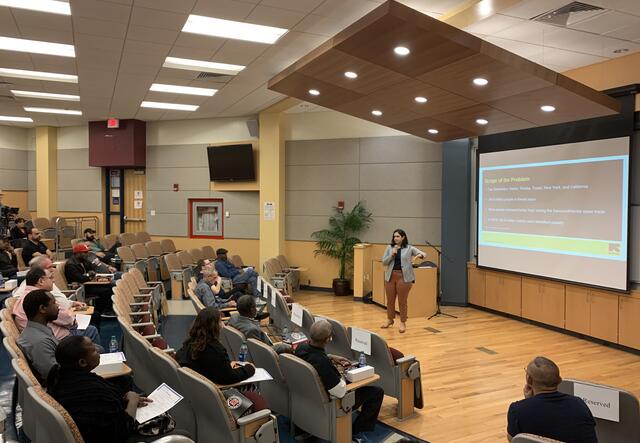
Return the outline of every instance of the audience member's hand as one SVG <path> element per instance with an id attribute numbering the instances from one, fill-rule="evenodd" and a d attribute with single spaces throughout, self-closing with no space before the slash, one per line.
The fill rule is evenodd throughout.
<path id="1" fill-rule="evenodd" d="M 143 407 L 147 405 L 152 402 L 153 402 L 153 400 L 147 397 L 139 396 L 138 403 L 138 407 Z"/>
<path id="2" fill-rule="evenodd" d="M 129 403 L 133 403 L 138 404 L 140 400 L 141 396 L 137 393 L 132 391 L 130 391 L 125 394 L 125 400 Z"/>
<path id="3" fill-rule="evenodd" d="M 87 306 L 86 303 L 75 301 L 72 302 L 72 307 L 77 308 L 85 308 Z"/>
<path id="4" fill-rule="evenodd" d="M 98 252 L 100 251 L 96 252 L 95 251 L 95 255 L 102 258 L 106 256 L 105 255 L 103 252 Z"/>
<path id="5" fill-rule="evenodd" d="M 523 389 L 523 393 L 525 398 L 529 398 L 533 396 L 533 390 L 531 386 L 527 384 L 525 384 Z"/>
<path id="6" fill-rule="evenodd" d="M 229 302 L 229 306 L 232 307 L 236 307 L 237 305 L 236 301 L 232 300 L 230 301 Z"/>
<path id="7" fill-rule="evenodd" d="M 343 357 L 335 355 L 332 355 L 332 359 L 337 363 L 343 366 L 350 366 L 351 364 L 351 362 L 347 359 Z"/>
<path id="8" fill-rule="evenodd" d="M 116 268 L 112 266 L 108 266 L 108 269 L 110 273 L 114 273 L 118 270 Z"/>

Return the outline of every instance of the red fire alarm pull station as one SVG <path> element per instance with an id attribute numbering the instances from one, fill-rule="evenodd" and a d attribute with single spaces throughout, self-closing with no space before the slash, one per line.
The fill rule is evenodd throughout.
<path id="1" fill-rule="evenodd" d="M 173 190 L 174 192 L 178 192 L 179 190 L 179 184 L 173 184 Z"/>
<path id="2" fill-rule="evenodd" d="M 338 201 L 338 207 L 337 205 L 338 209 L 339 209 L 343 210 L 345 206 L 345 205 L 344 201 Z"/>
<path id="3" fill-rule="evenodd" d="M 107 127 L 110 129 L 115 129 L 119 128 L 119 119 L 108 119 L 107 122 Z"/>

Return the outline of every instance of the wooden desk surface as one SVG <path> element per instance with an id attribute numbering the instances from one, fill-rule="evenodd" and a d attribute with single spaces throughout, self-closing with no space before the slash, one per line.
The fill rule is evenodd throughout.
<path id="1" fill-rule="evenodd" d="M 71 308 L 71 311 L 76 314 L 80 314 L 91 315 L 93 314 L 95 309 L 94 306 L 87 306 L 86 309 L 83 309 Z"/>
<path id="2" fill-rule="evenodd" d="M 112 280 L 107 281 L 102 282 L 96 281 L 92 281 L 86 282 L 83 284 L 88 285 L 110 285 L 112 284 Z"/>
<path id="3" fill-rule="evenodd" d="M 380 379 L 380 375 L 373 373 L 375 374 L 367 378 L 356 382 L 350 383 L 349 382 L 346 386 L 347 392 L 349 392 L 361 387 L 368 385 L 375 382 Z"/>
<path id="4" fill-rule="evenodd" d="M 6 288 L 2 287 L 4 288 L 0 288 L 0 293 L 8 293 L 12 292 L 15 288 L 11 288 L 11 289 Z"/>
<path id="5" fill-rule="evenodd" d="M 105 379 L 109 379 L 122 376 L 128 375 L 132 373 L 132 369 L 127 365 L 123 362 L 123 367 L 121 371 L 113 372 L 108 372 L 100 374 L 96 374 L 99 375 Z"/>

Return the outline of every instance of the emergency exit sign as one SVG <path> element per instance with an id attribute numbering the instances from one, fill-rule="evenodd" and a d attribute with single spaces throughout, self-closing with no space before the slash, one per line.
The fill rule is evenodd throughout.
<path id="1" fill-rule="evenodd" d="M 119 128 L 119 119 L 108 119 L 107 122 L 107 126 L 110 130 L 111 129 Z"/>

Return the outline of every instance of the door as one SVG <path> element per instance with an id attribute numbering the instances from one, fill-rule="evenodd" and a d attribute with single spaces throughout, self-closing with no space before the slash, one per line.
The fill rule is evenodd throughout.
<path id="1" fill-rule="evenodd" d="M 124 172 L 124 193 L 122 205 L 124 209 L 124 214 L 125 232 L 132 233 L 146 231 L 146 177 L 144 169 L 126 169 Z"/>

